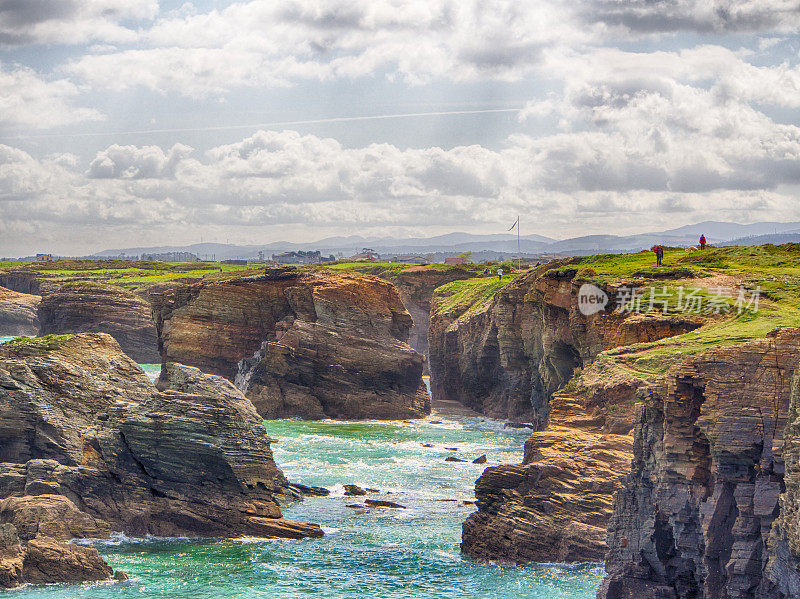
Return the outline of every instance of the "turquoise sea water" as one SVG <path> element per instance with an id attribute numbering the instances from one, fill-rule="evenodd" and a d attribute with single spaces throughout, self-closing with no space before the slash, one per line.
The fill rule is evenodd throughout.
<path id="1" fill-rule="evenodd" d="M 154 381 L 159 377 L 161 369 L 161 364 L 140 364 L 141 367 L 150 379 Z"/>
<path id="2" fill-rule="evenodd" d="M 521 568 L 473 563 L 459 554 L 461 523 L 475 508 L 463 502 L 473 499 L 474 482 L 486 466 L 471 464 L 473 458 L 486 453 L 489 465 L 519 462 L 528 432 L 504 429 L 501 423 L 481 418 L 434 415 L 421 421 L 394 422 L 294 421 L 265 421 L 268 432 L 278 441 L 273 446 L 276 461 L 291 481 L 330 488 L 333 492 L 330 497 L 314 498 L 283 508 L 287 517 L 320 523 L 327 533 L 324 538 L 300 541 L 272 540 L 189 540 L 125 539 L 92 543 L 114 567 L 129 573 L 130 582 L 79 586 L 30 587 L 12 592 L 15 599 L 52 598 L 139 598 L 202 599 L 260 597 L 275 599 L 293 599 L 311 597 L 345 599 L 489 598 L 592 599 L 602 576 L 600 564 L 527 566 Z M 383 508 L 355 509 L 345 506 L 362 503 L 363 497 L 344 497 L 342 485 L 351 483 L 381 490 L 367 497 L 394 501 L 408 507 L 404 510 Z M 448 455 L 470 460 L 465 463 L 445 462 Z"/>

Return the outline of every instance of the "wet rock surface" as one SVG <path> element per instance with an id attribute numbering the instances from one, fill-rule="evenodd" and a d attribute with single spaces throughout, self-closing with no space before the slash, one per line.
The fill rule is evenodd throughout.
<path id="1" fill-rule="evenodd" d="M 407 344 L 412 321 L 393 285 L 374 277 L 301 272 L 291 269 L 277 269 L 265 275 L 215 283 L 201 283 L 170 290 L 153 300 L 164 361 L 185 363 L 234 381 L 266 419 L 296 416 L 305 418 L 396 419 L 423 417 L 430 412 L 429 398 L 421 378 L 424 358 Z"/>
<path id="2" fill-rule="evenodd" d="M 25 584 L 74 583 L 100 581 L 112 579 L 123 580 L 128 578 L 122 571 L 115 572 L 100 556 L 96 549 L 70 544 L 64 544 L 52 538 L 41 536 L 26 539 L 19 536 L 13 524 L 4 523 L 0 525 L 0 588 L 11 588 Z"/>
<path id="3" fill-rule="evenodd" d="M 272 459 L 270 440 L 254 407 L 229 381 L 174 364 L 166 370 L 158 391 L 111 337 L 100 333 L 17 341 L 0 347 L 0 520 L 13 528 L 21 542 L 23 580 L 47 582 L 46 574 L 64 581 L 93 580 L 95 550 L 58 543 L 72 537 L 107 537 L 113 530 L 134 536 L 253 536 L 299 538 L 323 535 L 318 526 L 284 519 L 274 497 L 288 491 L 288 483 Z M 69 572 L 83 572 L 73 580 Z M 31 574 L 25 576 L 27 560 Z M 103 578 L 112 576 L 108 567 Z"/>

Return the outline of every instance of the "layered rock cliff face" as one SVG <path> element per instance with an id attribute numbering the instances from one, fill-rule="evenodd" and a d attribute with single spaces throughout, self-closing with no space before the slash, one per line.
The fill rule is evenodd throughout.
<path id="1" fill-rule="evenodd" d="M 36 295 L 19 293 L 0 286 L 0 336 L 18 336 L 22 335 L 33 336 L 39 332 L 39 321 L 37 312 L 41 297 Z"/>
<path id="2" fill-rule="evenodd" d="M 546 423 L 551 395 L 566 384 L 576 370 L 588 365 L 601 351 L 623 345 L 656 340 L 690 331 L 700 326 L 699 319 L 657 313 L 618 313 L 611 304 L 607 310 L 585 317 L 578 309 L 577 293 L 584 281 L 575 269 L 567 267 L 558 269 L 549 264 L 515 280 L 498 291 L 486 309 L 442 314 L 437 309 L 438 298 L 434 298 L 430 331 L 430 362 L 433 399 L 456 400 L 484 414 L 496 417 L 527 418 L 542 426 Z M 613 303 L 617 289 L 605 288 Z"/>
<path id="3" fill-rule="evenodd" d="M 422 417 L 430 412 L 429 400 L 421 379 L 423 357 L 407 344 L 412 321 L 394 286 L 376 277 L 302 272 L 292 269 L 277 269 L 266 275 L 213 283 L 201 283 L 171 290 L 153 299 L 164 362 L 182 362 L 236 381 L 264 418 L 299 416 L 307 418 L 381 418 L 388 419 Z"/>
<path id="4" fill-rule="evenodd" d="M 219 377 L 210 377 L 194 369 L 173 365 L 164 370 L 159 392 L 110 336 L 103 334 L 82 334 L 13 342 L 0 347 L 0 524 L 10 524 L 21 543 L 22 565 L 19 577 L 9 576 L 9 583 L 32 580 L 25 572 L 25 559 L 34 559 L 48 548 L 35 543 L 52 543 L 74 537 L 107 537 L 114 530 L 131 535 L 190 536 L 252 536 L 298 538 L 323 535 L 318 526 L 283 519 L 275 497 L 289 492 L 288 483 L 272 459 L 269 438 L 253 405 L 230 383 Z M 14 553 L 14 537 L 8 528 L 9 554 Z M 70 559 L 84 559 L 73 552 Z"/>
<path id="5" fill-rule="evenodd" d="M 800 361 L 800 329 L 789 329 L 764 339 L 707 351 L 671 368 L 665 377 L 643 391 L 644 406 L 636 426 L 632 470 L 622 491 L 617 495 L 608 538 L 610 549 L 606 564 L 608 574 L 597 596 L 604 599 L 631 598 L 677 598 L 774 599 L 798 596 L 797 555 L 798 543 L 796 509 L 797 475 L 797 422 L 790 422 L 787 446 L 791 475 L 784 481 L 783 433 L 787 422 L 791 385 L 797 374 Z M 785 487 L 787 492 L 783 500 L 784 512 L 780 514 L 780 496 Z"/>
<path id="6" fill-rule="evenodd" d="M 763 586 L 770 588 L 772 597 L 800 597 L 800 377 L 796 375 L 792 383 L 788 416 L 781 456 L 784 462 L 784 492 L 780 499 L 780 517 L 773 526 L 769 539 L 770 559 L 766 569 L 769 582 Z"/>
<path id="7" fill-rule="evenodd" d="M 51 280 L 40 272 L 34 271 L 16 271 L 4 272 L 0 271 L 0 286 L 20 293 L 43 296 L 56 291 L 60 288 L 61 282 L 55 280 Z"/>
<path id="8" fill-rule="evenodd" d="M 549 424 L 546 430 L 534 432 L 526 443 L 523 464 L 489 467 L 475 484 L 479 509 L 464 522 L 461 547 L 464 553 L 480 560 L 498 560 L 515 563 L 564 561 L 569 562 L 602 560 L 607 550 L 606 527 L 612 512 L 612 497 L 621 487 L 630 466 L 633 439 L 630 435 L 637 407 L 636 390 L 644 384 L 641 379 L 620 374 L 610 379 L 602 369 L 592 366 L 565 390 L 557 393 L 552 398 Z"/>
<path id="9" fill-rule="evenodd" d="M 702 319 L 671 315 L 614 311 L 615 287 L 604 288 L 612 302 L 605 310 L 586 316 L 578 308 L 578 291 L 586 281 L 567 263 L 548 265 L 518 279 L 499 290 L 486 306 L 453 314 L 434 314 L 431 345 L 434 398 L 455 399 L 495 417 L 529 418 L 538 429 L 526 443 L 522 463 L 488 468 L 475 484 L 479 510 L 463 523 L 462 552 L 478 559 L 522 563 L 548 561 L 601 561 L 607 551 L 606 527 L 611 517 L 614 494 L 621 489 L 631 464 L 634 419 L 641 404 L 639 394 L 646 381 L 634 371 L 611 366 L 603 351 L 640 342 L 655 341 L 693 330 L 702 324 Z"/>
<path id="10" fill-rule="evenodd" d="M 41 335 L 89 332 L 101 332 L 108 333 L 117 340 L 124 352 L 139 363 L 160 363 L 157 332 L 152 317 L 150 303 L 117 286 L 83 282 L 64 283 L 58 290 L 43 297 L 38 309 Z"/>

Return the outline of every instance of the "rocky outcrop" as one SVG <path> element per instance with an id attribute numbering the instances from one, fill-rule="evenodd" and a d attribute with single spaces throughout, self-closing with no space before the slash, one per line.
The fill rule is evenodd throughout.
<path id="1" fill-rule="evenodd" d="M 800 363 L 800 329 L 789 329 L 752 342 L 709 350 L 669 369 L 667 376 L 642 390 L 643 407 L 635 430 L 633 470 L 615 499 L 614 514 L 609 526 L 607 576 L 598 594 L 599 598 L 679 598 L 774 599 L 798 596 L 796 511 L 796 423 L 789 423 L 785 456 L 782 439 L 789 412 L 790 391 Z M 784 481 L 784 460 L 788 457 L 793 472 Z M 785 485 L 787 491 L 781 503 L 780 497 Z"/>
<path id="2" fill-rule="evenodd" d="M 0 588 L 10 588 L 25 584 L 75 583 L 107 580 L 113 578 L 124 581 L 127 577 L 123 572 L 115 572 L 100 556 L 96 549 L 69 544 L 64 544 L 54 539 L 40 536 L 24 538 L 11 523 L 2 523 L 0 527 Z"/>
<path id="3" fill-rule="evenodd" d="M 164 362 L 182 362 L 235 381 L 265 418 L 288 416 L 391 419 L 421 417 L 430 412 L 429 400 L 421 379 L 423 357 L 407 345 L 412 321 L 394 286 L 373 276 L 303 272 L 293 269 L 273 269 L 266 275 L 212 283 L 200 283 L 170 290 L 153 299 Z"/>
<path id="4" fill-rule="evenodd" d="M 25 294 L 43 296 L 58 290 L 62 283 L 41 272 L 25 269 L 23 270 L 0 271 L 0 286 L 10 290 Z"/>
<path id="5" fill-rule="evenodd" d="M 800 597 L 800 377 L 796 376 L 793 380 L 786 426 L 781 454 L 784 464 L 784 492 L 780 499 L 780 518 L 774 523 L 769 539 L 769 560 L 766 570 L 768 581 L 763 586 L 770 589 L 772 597 Z"/>
<path id="6" fill-rule="evenodd" d="M 576 370 L 588 366 L 601 351 L 629 344 L 653 341 L 687 332 L 700 326 L 702 321 L 697 318 L 651 312 L 642 314 L 614 311 L 617 288 L 607 287 L 603 289 L 612 300 L 605 310 L 587 317 L 578 310 L 577 292 L 587 280 L 567 263 L 546 265 L 518 278 L 497 292 L 487 309 L 442 314 L 438 309 L 439 298 L 434 298 L 430 336 L 431 385 L 434 400 L 456 400 L 483 414 L 501 418 L 530 419 L 540 427 L 546 423 L 551 395 L 564 386 Z"/>
<path id="7" fill-rule="evenodd" d="M 88 282 L 70 282 L 62 285 L 58 291 L 46 295 L 39 306 L 38 314 L 41 325 L 40 335 L 88 332 L 101 332 L 108 333 L 117 340 L 124 352 L 139 363 L 158 363 L 160 359 L 156 329 L 152 318 L 150 303 L 117 286 Z"/>
<path id="8" fill-rule="evenodd" d="M 598 368 L 590 368 L 565 390 L 555 394 L 552 400 L 549 426 L 546 430 L 536 431 L 526 443 L 523 464 L 489 467 L 476 482 L 477 511 L 467 519 L 463 526 L 461 551 L 474 558 L 515 563 L 600 561 L 606 553 L 606 527 L 611 516 L 613 494 L 619 490 L 629 469 L 632 452 L 632 430 L 636 410 L 635 393 L 645 382 L 635 377 L 619 375 L 612 378 Z"/>
<path id="9" fill-rule="evenodd" d="M 298 538 L 323 535 L 318 526 L 284 519 L 274 496 L 291 493 L 288 483 L 272 459 L 270 443 L 261 419 L 249 401 L 227 381 L 173 364 L 160 381 L 160 392 L 111 337 L 104 334 L 85 334 L 16 341 L 0 347 L 0 470 L 0 522 L 10 524 L 27 543 L 27 552 L 41 561 L 60 552 L 48 546 L 30 547 L 34 539 L 65 539 L 73 537 L 107 537 L 112 530 L 132 535 L 189 536 L 252 536 Z"/>
<path id="10" fill-rule="evenodd" d="M 37 312 L 38 306 L 41 300 L 41 296 L 15 292 L 0 286 L 0 336 L 19 336 L 23 335 L 34 336 L 39 332 L 39 322 Z"/>

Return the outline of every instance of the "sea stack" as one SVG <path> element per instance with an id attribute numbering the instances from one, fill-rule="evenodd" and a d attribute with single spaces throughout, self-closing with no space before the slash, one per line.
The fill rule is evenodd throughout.
<path id="1" fill-rule="evenodd" d="M 312 272 L 280 267 L 259 276 L 187 285 L 152 297 L 163 362 L 180 362 L 234 381 L 266 419 L 296 416 L 305 418 L 392 419 L 418 418 L 430 413 L 430 402 L 422 380 L 423 356 L 407 345 L 412 320 L 393 285 L 374 276 Z"/>

